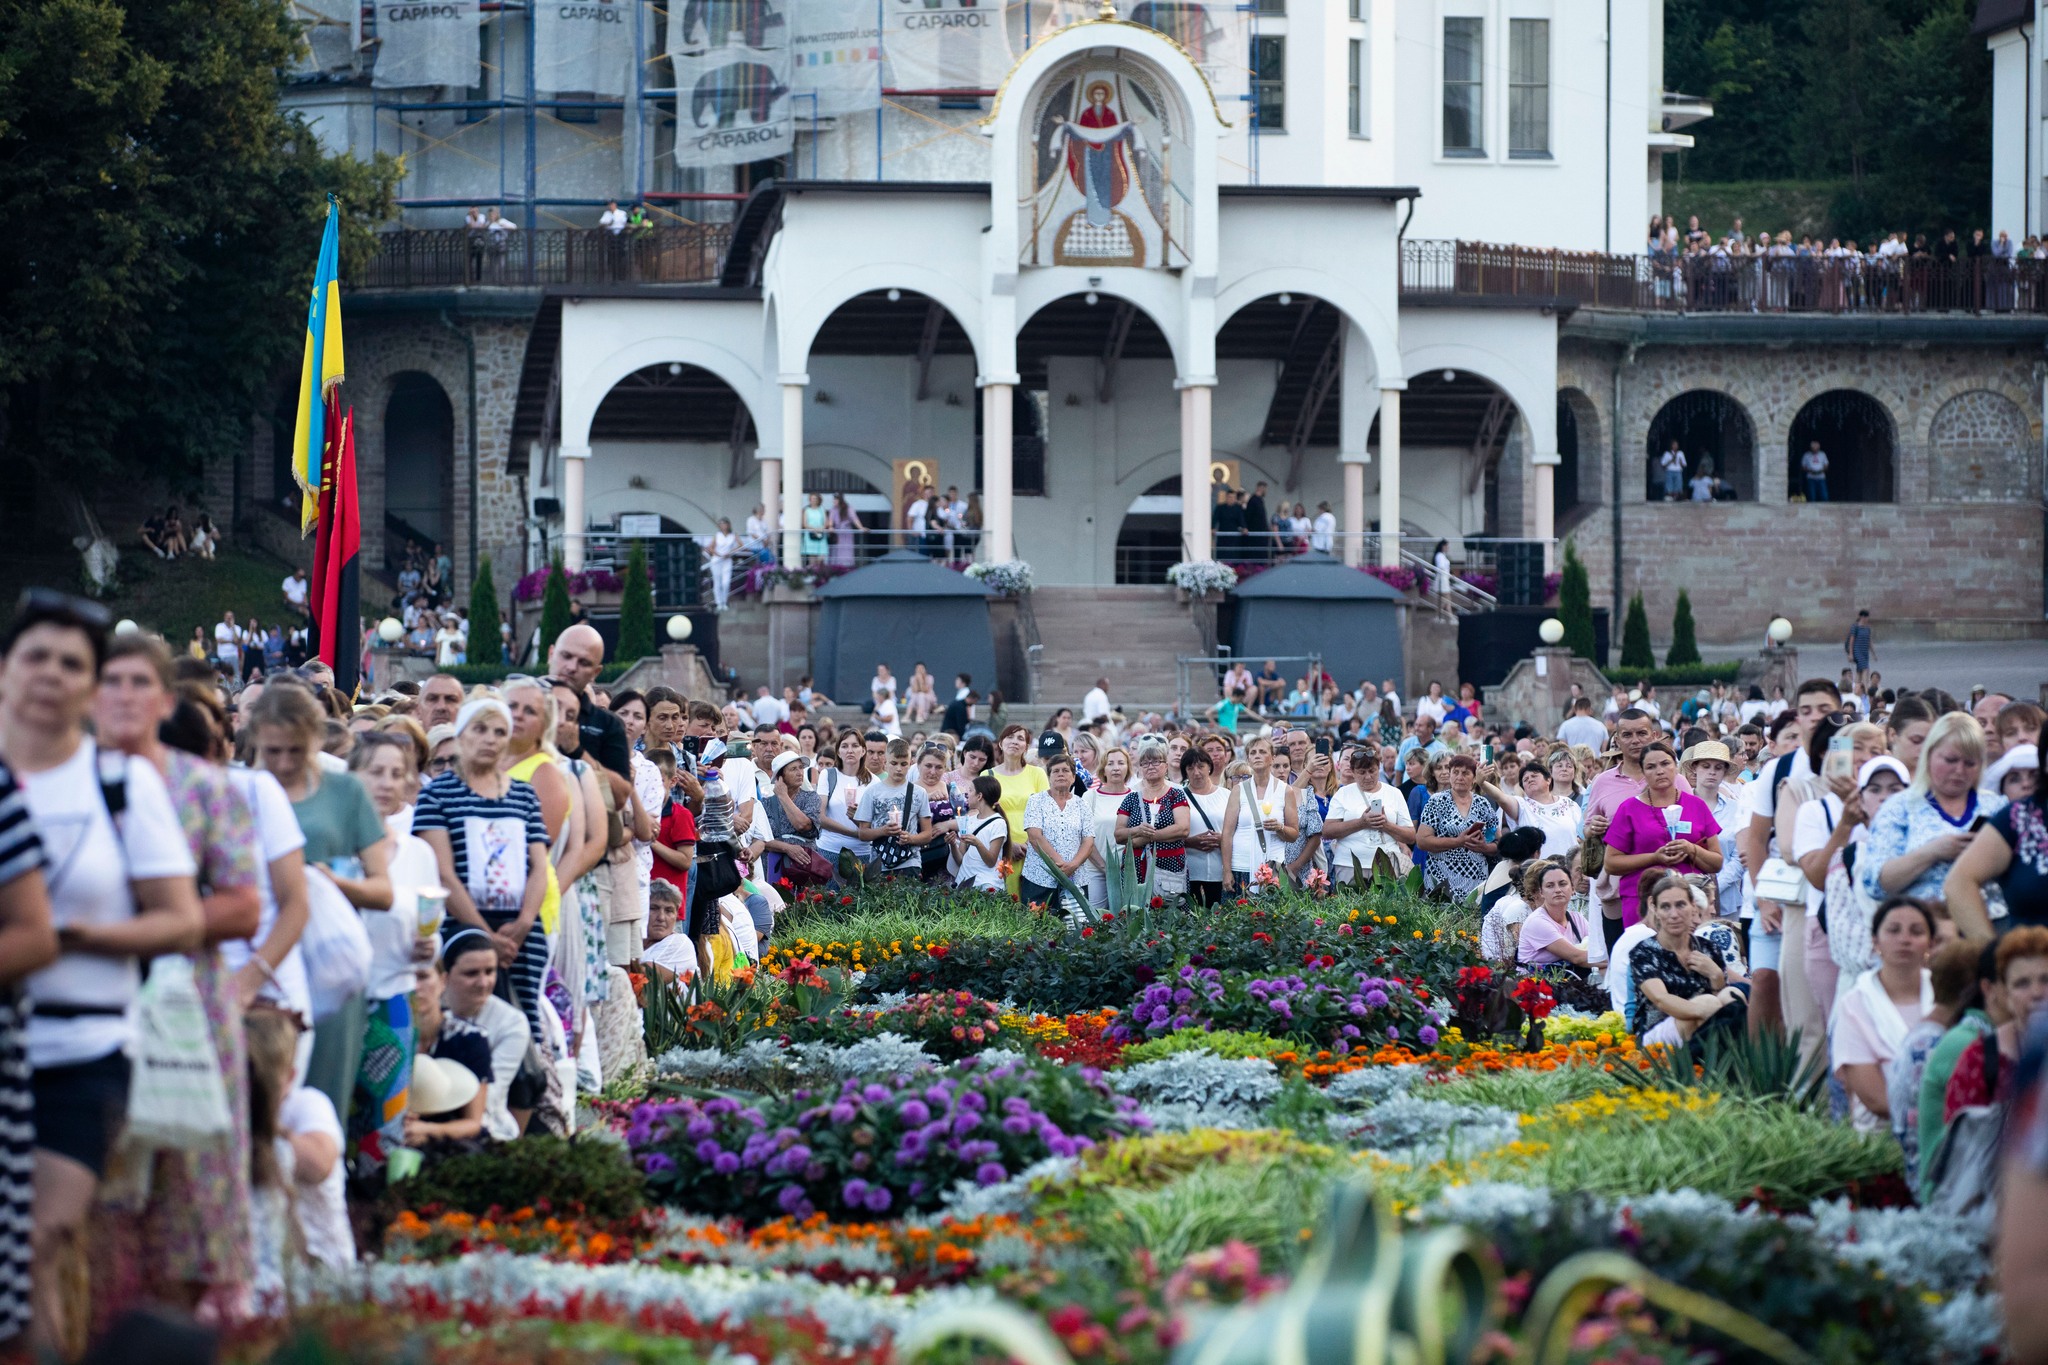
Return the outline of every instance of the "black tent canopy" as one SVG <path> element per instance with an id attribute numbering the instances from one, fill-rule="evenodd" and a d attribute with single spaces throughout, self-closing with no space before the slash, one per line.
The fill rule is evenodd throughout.
<path id="1" fill-rule="evenodd" d="M 1252 577 L 1232 591 L 1237 603 L 1231 645 L 1236 656 L 1255 666 L 1262 659 L 1319 654 L 1327 671 L 1341 686 L 1350 687 L 1359 680 L 1404 677 L 1399 593 L 1376 577 L 1346 565 L 1326 553 L 1310 552 Z"/>
<path id="2" fill-rule="evenodd" d="M 953 675 L 967 672 L 983 694 L 995 685 L 996 663 L 988 609 L 990 591 L 979 582 L 910 550 L 895 550 L 822 586 L 815 593 L 821 604 L 813 650 L 816 685 L 827 694 L 850 702 L 865 697 L 877 663 L 887 663 L 898 680 L 907 679 L 918 661 L 926 664 L 942 700 L 950 698 Z"/>

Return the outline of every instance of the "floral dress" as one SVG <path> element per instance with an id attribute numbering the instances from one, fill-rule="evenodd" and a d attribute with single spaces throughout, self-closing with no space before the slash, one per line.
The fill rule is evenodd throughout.
<path id="1" fill-rule="evenodd" d="M 156 1151 L 149 1171 L 124 1161 L 126 1169 L 105 1184 L 90 1231 L 95 1325 L 111 1322 L 120 1312 L 177 1285 L 201 1284 L 239 1297 L 253 1275 L 249 1206 L 250 1132 L 246 1050 L 233 977 L 214 946 L 189 954 L 233 1119 L 229 1136 L 216 1145 L 199 1152 Z M 197 865 L 200 896 L 259 884 L 260 853 L 252 814 L 223 769 L 178 750 L 165 751 L 165 781 Z"/>
<path id="2" fill-rule="evenodd" d="M 1487 797 L 1475 793 L 1465 814 L 1459 814 L 1451 793 L 1447 789 L 1429 798 L 1418 818 L 1418 824 L 1439 837 L 1456 837 L 1475 827 L 1482 829 L 1490 838 L 1496 837 L 1500 822 L 1499 812 Z M 1472 850 L 1463 848 L 1440 852 L 1431 851 L 1424 866 L 1426 891 L 1447 893 L 1451 900 L 1460 900 L 1485 880 L 1489 870 L 1484 856 Z"/>

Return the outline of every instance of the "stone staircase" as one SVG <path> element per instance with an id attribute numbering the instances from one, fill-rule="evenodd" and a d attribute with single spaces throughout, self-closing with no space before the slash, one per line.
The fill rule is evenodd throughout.
<path id="1" fill-rule="evenodd" d="M 1098 678 L 1108 678 L 1111 701 L 1126 712 L 1170 708 L 1177 699 L 1177 656 L 1208 653 L 1192 610 L 1177 599 L 1176 590 L 1168 586 L 1046 587 L 1035 590 L 1030 597 L 1041 647 L 1034 702 L 1045 707 L 1077 707 Z M 1203 669 L 1191 681 L 1196 707 L 1217 701 L 1214 675 Z"/>

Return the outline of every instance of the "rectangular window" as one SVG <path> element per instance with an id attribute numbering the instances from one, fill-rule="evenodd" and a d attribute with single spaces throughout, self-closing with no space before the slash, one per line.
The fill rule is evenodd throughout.
<path id="1" fill-rule="evenodd" d="M 1510 21 L 1510 59 L 1509 88 L 1510 156 L 1545 158 L 1551 154 L 1549 82 L 1549 20 L 1517 19 Z"/>
<path id="2" fill-rule="evenodd" d="M 1348 130 L 1353 137 L 1369 136 L 1365 95 L 1366 60 L 1364 40 L 1352 39 L 1348 45 Z"/>
<path id="3" fill-rule="evenodd" d="M 1259 14 L 1284 16 L 1286 12 L 1286 0 L 1253 0 L 1251 7 L 1254 12 Z"/>
<path id="4" fill-rule="evenodd" d="M 1354 21 L 1361 21 L 1368 17 L 1364 12 L 1365 0 L 1348 0 L 1348 18 Z"/>
<path id="5" fill-rule="evenodd" d="M 1259 36 L 1254 41 L 1252 56 L 1252 82 L 1257 126 L 1260 132 L 1279 132 L 1285 130 L 1285 38 L 1280 36 Z"/>
<path id="6" fill-rule="evenodd" d="M 1443 22 L 1443 107 L 1442 144 L 1446 156 L 1484 156 L 1483 19 L 1476 17 L 1448 17 Z"/>

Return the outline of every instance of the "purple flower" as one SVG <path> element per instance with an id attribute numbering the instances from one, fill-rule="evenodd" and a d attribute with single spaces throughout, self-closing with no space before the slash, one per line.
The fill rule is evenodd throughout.
<path id="1" fill-rule="evenodd" d="M 1001 1110 L 1007 1114 L 1021 1114 L 1028 1115 L 1031 1111 L 1029 1101 L 1020 1096 L 1012 1096 L 1002 1101 Z"/>
<path id="2" fill-rule="evenodd" d="M 741 1164 L 739 1157 L 729 1151 L 721 1151 L 714 1159 L 712 1163 L 714 1171 L 723 1175 L 729 1175 L 739 1170 Z"/>
<path id="3" fill-rule="evenodd" d="M 1023 1136 L 1031 1132 L 1032 1125 L 1029 1119 L 1021 1115 L 1012 1113 L 1002 1121 L 1002 1126 L 1006 1132 L 1018 1136 Z"/>
<path id="4" fill-rule="evenodd" d="M 869 1211 L 879 1213 L 888 1211 L 892 1203 L 891 1193 L 885 1186 L 874 1186 L 867 1191 L 864 1202 Z"/>
<path id="5" fill-rule="evenodd" d="M 686 1136 L 693 1140 L 701 1140 L 713 1136 L 716 1130 L 716 1124 L 710 1119 L 700 1115 L 689 1122 L 685 1129 Z"/>
<path id="6" fill-rule="evenodd" d="M 951 1124 L 951 1131 L 954 1136 L 964 1136 L 980 1125 L 980 1115 L 971 1111 L 964 1110 L 954 1115 Z"/>
<path id="7" fill-rule="evenodd" d="M 1391 1040 L 1398 1040 L 1399 1036 L 1399 1031 L 1396 1026 L 1390 1025 L 1386 1029 L 1386 1036 Z"/>
<path id="8" fill-rule="evenodd" d="M 795 1213 L 799 1206 L 805 1204 L 805 1194 L 800 1186 L 788 1186 L 781 1190 L 777 1197 L 777 1204 L 786 1213 Z"/>
<path id="9" fill-rule="evenodd" d="M 642 1158 L 643 1171 L 650 1176 L 669 1174 L 676 1169 L 676 1164 L 672 1158 L 662 1152 L 652 1152 Z"/>
<path id="10" fill-rule="evenodd" d="M 830 1118 L 833 1123 L 843 1125 L 851 1122 L 855 1117 L 858 1111 L 855 1105 L 846 1101 L 841 1101 L 833 1106 L 830 1111 Z"/>
<path id="11" fill-rule="evenodd" d="M 1077 1148 L 1073 1139 L 1062 1135 L 1050 1139 L 1047 1144 L 1049 1150 L 1052 1155 L 1060 1157 L 1071 1157 L 1076 1154 Z"/>
<path id="12" fill-rule="evenodd" d="M 713 1140 L 707 1139 L 696 1144 L 695 1152 L 700 1161 L 712 1163 L 723 1150 L 719 1144 Z"/>
<path id="13" fill-rule="evenodd" d="M 1366 993 L 1365 1002 L 1370 1008 L 1380 1008 L 1387 1004 L 1389 998 L 1385 991 L 1376 988 Z"/>
<path id="14" fill-rule="evenodd" d="M 930 1121 L 931 1115 L 928 1107 L 922 1100 L 910 1099 L 899 1108 L 898 1117 L 905 1125 L 920 1126 Z"/>
<path id="15" fill-rule="evenodd" d="M 976 1169 L 975 1178 L 980 1185 L 988 1186 L 1000 1183 L 1009 1177 L 1002 1163 L 991 1161 L 982 1164 Z"/>
<path id="16" fill-rule="evenodd" d="M 1425 1025 L 1419 1031 L 1418 1036 L 1421 1043 L 1426 1047 L 1432 1046 L 1438 1041 L 1439 1033 L 1435 1028 Z"/>
<path id="17" fill-rule="evenodd" d="M 863 1178 L 846 1181 L 841 1190 L 841 1201 L 850 1207 L 857 1208 L 862 1206 L 867 1196 L 869 1185 Z"/>
<path id="18" fill-rule="evenodd" d="M 877 1084 L 869 1084 L 861 1094 L 869 1103 L 880 1104 L 891 1098 L 891 1092 L 884 1086 Z"/>

